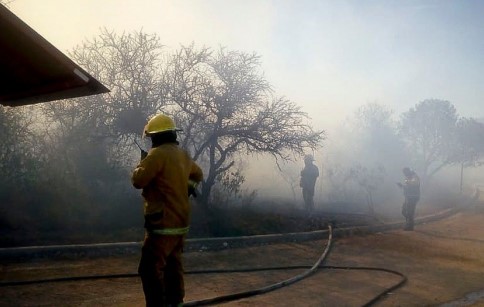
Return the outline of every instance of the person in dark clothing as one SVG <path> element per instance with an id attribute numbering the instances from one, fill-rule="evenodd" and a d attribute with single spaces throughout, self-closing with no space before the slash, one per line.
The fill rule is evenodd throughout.
<path id="1" fill-rule="evenodd" d="M 398 183 L 398 186 L 402 188 L 405 199 L 404 203 L 402 207 L 402 213 L 406 220 L 404 230 L 408 230 L 410 231 L 414 229 L 414 218 L 416 206 L 420 198 L 420 179 L 414 171 L 407 167 L 403 168 L 403 173 L 405 177 L 404 183 Z"/>
<path id="2" fill-rule="evenodd" d="M 301 171 L 300 186 L 302 188 L 302 192 L 306 210 L 311 211 L 314 209 L 314 199 L 315 183 L 319 174 L 319 170 L 316 165 L 312 164 L 314 160 L 312 155 L 306 155 L 304 159 L 305 165 L 304 169 Z"/>

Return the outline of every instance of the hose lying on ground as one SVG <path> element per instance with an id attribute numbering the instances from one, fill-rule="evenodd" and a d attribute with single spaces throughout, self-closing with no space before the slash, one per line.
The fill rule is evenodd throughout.
<path id="1" fill-rule="evenodd" d="M 187 302 L 183 306 L 199 306 L 217 304 L 267 293 L 292 284 L 297 282 L 311 275 L 320 269 L 357 270 L 363 270 L 380 271 L 398 275 L 403 278 L 396 284 L 387 288 L 363 306 L 369 306 L 377 301 L 386 294 L 404 284 L 407 279 L 404 275 L 396 271 L 383 268 L 365 267 L 353 267 L 323 266 L 322 264 L 330 250 L 332 242 L 332 229 L 329 225 L 329 235 L 327 244 L 322 254 L 313 266 L 289 266 L 277 267 L 255 268 L 232 269 L 218 270 L 204 270 L 188 271 L 184 274 L 210 274 L 231 273 L 252 272 L 276 270 L 303 269 L 309 269 L 306 271 L 289 279 L 267 286 L 252 290 L 225 295 L 215 297 L 201 300 Z M 23 281 L 0 282 L 0 287 L 13 286 L 18 286 L 43 283 L 89 280 L 139 277 L 136 273 L 127 274 L 94 275 L 88 276 L 66 277 L 47 279 Z"/>
<path id="2" fill-rule="evenodd" d="M 0 283 L 0 287 L 15 286 L 21 286 L 34 284 L 60 282 L 91 280 L 107 279 L 128 278 L 139 277 L 138 273 L 129 273 L 125 274 L 97 275 L 85 276 L 67 277 L 48 279 L 23 281 L 3 282 Z M 388 293 L 400 287 L 407 281 L 407 277 L 403 274 L 397 271 L 376 267 L 359 267 L 337 266 L 320 266 L 316 269 L 352 270 L 377 271 L 389 273 L 402 277 L 398 282 L 390 287 L 383 289 L 383 291 L 368 302 L 361 306 L 370 306 L 380 299 Z M 271 267 L 253 268 L 227 269 L 188 271 L 184 273 L 188 275 L 195 274 L 213 274 L 236 273 L 242 273 L 266 271 L 286 270 L 297 269 L 306 269 L 311 268 L 311 266 L 303 265 L 298 265 L 294 266 Z M 195 300 L 194 302 L 187 302 L 185 305 L 189 303 L 193 306 L 202 306 L 197 304 Z M 262 294 L 263 293 L 257 293 L 253 295 Z M 289 284 L 285 284 L 286 287 Z M 215 298 L 210 299 L 214 300 Z M 216 304 L 217 302 L 212 303 Z"/>
<path id="3" fill-rule="evenodd" d="M 267 293 L 286 286 L 294 283 L 301 280 L 314 273 L 318 268 L 327 256 L 331 247 L 332 241 L 332 228 L 330 224 L 328 227 L 328 241 L 324 250 L 320 257 L 312 267 L 308 270 L 300 274 L 286 280 L 267 286 L 252 290 L 225 295 L 212 298 L 195 301 L 191 301 L 183 304 L 185 306 L 200 306 L 219 303 L 225 302 L 262 294 Z"/>
<path id="4" fill-rule="evenodd" d="M 393 285 L 387 288 L 385 288 L 376 296 L 361 306 L 365 307 L 370 306 L 387 294 L 403 285 L 407 281 L 407 277 L 403 274 L 397 271 L 378 267 L 361 267 L 339 266 L 325 266 L 320 265 L 316 269 L 350 270 L 377 271 L 393 274 L 401 277 L 399 281 Z M 220 270 L 204 270 L 187 272 L 187 274 L 210 274 L 233 273 L 255 272 L 262 271 L 288 270 L 295 269 L 304 269 L 313 268 L 313 267 L 301 265 L 294 266 L 271 267 L 259 268 L 238 269 Z M 216 304 L 229 301 L 225 299 L 226 296 L 211 298 L 210 304 Z M 204 300 L 199 301 L 193 301 L 185 303 L 184 306 L 200 306 L 207 305 Z M 257 289 L 246 292 L 255 292 L 254 294 L 236 298 L 239 299 L 246 297 L 253 296 L 269 292 L 270 291 L 261 291 Z M 226 295 L 230 298 L 233 295 Z M 286 286 L 290 284 L 285 284 L 282 286 Z M 268 288 L 273 286 L 268 286 Z"/>

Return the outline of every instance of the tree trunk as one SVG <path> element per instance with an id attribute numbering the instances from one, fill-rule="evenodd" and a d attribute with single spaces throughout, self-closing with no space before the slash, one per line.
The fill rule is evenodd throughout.
<path id="1" fill-rule="evenodd" d="M 202 188 L 202 194 L 200 200 L 200 205 L 205 209 L 209 209 L 209 204 L 211 192 L 211 190 L 215 183 L 215 176 L 214 176 L 212 171 L 210 171 L 205 182 L 203 183 Z"/>

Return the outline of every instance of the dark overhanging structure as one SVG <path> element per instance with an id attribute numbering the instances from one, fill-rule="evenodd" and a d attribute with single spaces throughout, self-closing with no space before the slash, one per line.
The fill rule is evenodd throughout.
<path id="1" fill-rule="evenodd" d="M 107 88 L 56 48 L 4 6 L 0 4 L 0 104 L 6 106 L 19 106 L 104 93 L 109 92 Z"/>

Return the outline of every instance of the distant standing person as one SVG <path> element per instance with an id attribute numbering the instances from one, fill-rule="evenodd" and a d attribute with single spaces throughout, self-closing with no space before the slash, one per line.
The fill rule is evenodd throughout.
<path id="1" fill-rule="evenodd" d="M 414 171 L 407 167 L 403 168 L 403 172 L 405 179 L 404 183 L 397 183 L 398 186 L 402 188 L 405 199 L 402 209 L 402 213 L 406 220 L 404 230 L 414 230 L 414 218 L 416 206 L 420 198 L 420 179 Z"/>
<path id="2" fill-rule="evenodd" d="M 311 211 L 314 209 L 314 199 L 315 183 L 318 176 L 319 178 L 319 171 L 316 165 L 312 164 L 314 160 L 312 155 L 306 155 L 304 159 L 305 166 L 301 172 L 300 185 L 302 192 L 306 210 Z"/>
<path id="3" fill-rule="evenodd" d="M 202 180 L 202 170 L 189 156 L 185 151 L 178 146 L 176 128 L 173 119 L 163 114 L 158 114 L 150 119 L 145 127 L 144 134 L 152 139 L 152 148 L 147 152 L 141 150 L 141 160 L 132 174 L 131 180 L 134 187 L 142 190 L 142 195 L 144 199 L 144 213 L 146 233 L 138 269 L 141 279 L 147 307 L 176 306 L 182 306 L 185 293 L 184 288 L 182 253 L 185 237 L 189 228 L 191 208 L 189 201 L 190 194 L 196 196 L 195 186 Z"/>

